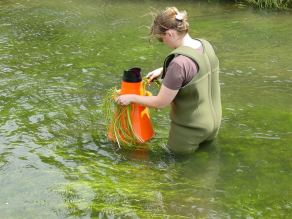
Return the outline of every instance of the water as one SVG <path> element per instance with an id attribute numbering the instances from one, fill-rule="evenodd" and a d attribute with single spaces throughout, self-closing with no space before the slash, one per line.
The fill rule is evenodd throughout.
<path id="1" fill-rule="evenodd" d="M 256 10 L 249 6 L 181 1 L 172 2 L 176 7 L 189 11 L 190 36 L 208 39 L 212 43 L 220 61 L 220 80 L 222 92 L 223 120 L 218 138 L 209 145 L 202 145 L 193 155 L 179 156 L 169 153 L 166 148 L 169 127 L 168 108 L 150 114 L 157 137 L 142 148 L 132 149 L 120 149 L 108 141 L 104 128 L 100 105 L 107 88 L 120 87 L 123 71 L 135 66 L 142 67 L 142 75 L 161 66 L 165 56 L 172 50 L 163 44 L 155 44 L 152 48 L 144 38 L 148 33 L 146 26 L 151 24 L 151 16 L 144 16 L 152 7 L 161 10 L 170 4 L 164 1 L 119 1 L 91 0 L 81 1 L 8 0 L 0 2 L 0 113 L 0 218 L 208 218 L 292 218 L 291 149 L 292 137 L 291 91 L 292 71 L 291 60 L 292 48 L 291 11 Z M 149 90 L 157 94 L 157 89 L 152 86 Z"/>

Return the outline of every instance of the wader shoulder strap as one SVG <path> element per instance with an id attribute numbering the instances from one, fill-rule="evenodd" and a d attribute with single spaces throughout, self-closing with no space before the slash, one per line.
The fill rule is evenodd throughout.
<path id="1" fill-rule="evenodd" d="M 172 51 L 166 58 L 164 62 L 162 77 L 161 76 L 162 80 L 165 76 L 166 72 L 168 66 L 172 60 L 172 59 L 178 55 L 183 55 L 188 57 L 198 62 L 201 59 L 203 59 L 202 53 L 201 55 L 197 50 L 192 48 L 188 46 L 182 46 Z"/>

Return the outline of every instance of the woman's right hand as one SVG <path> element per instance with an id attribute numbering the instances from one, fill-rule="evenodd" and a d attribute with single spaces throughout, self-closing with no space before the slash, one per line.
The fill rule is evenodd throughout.
<path id="1" fill-rule="evenodd" d="M 159 68 L 147 74 L 147 77 L 149 77 L 148 81 L 151 82 L 152 80 L 161 76 L 163 70 L 162 66 L 161 68 Z"/>

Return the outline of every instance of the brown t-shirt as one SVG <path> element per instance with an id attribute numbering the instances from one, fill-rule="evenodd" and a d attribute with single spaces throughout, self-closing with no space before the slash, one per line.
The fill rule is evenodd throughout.
<path id="1" fill-rule="evenodd" d="M 163 85 L 172 90 L 178 90 L 182 87 L 188 84 L 197 74 L 199 70 L 198 64 L 192 59 L 188 57 L 182 55 L 178 55 L 171 61 L 167 69 L 167 71 L 163 81 Z M 203 54 L 203 47 L 202 45 L 196 49 L 199 53 Z"/>

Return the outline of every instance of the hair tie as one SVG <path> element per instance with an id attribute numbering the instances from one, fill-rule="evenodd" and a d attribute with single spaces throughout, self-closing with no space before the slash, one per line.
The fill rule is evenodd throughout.
<path id="1" fill-rule="evenodd" d="M 175 18 L 180 21 L 182 21 L 182 19 L 184 15 L 183 13 L 179 12 L 178 12 Z"/>

